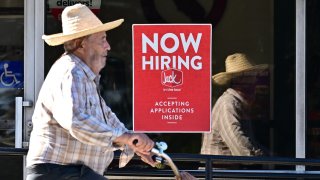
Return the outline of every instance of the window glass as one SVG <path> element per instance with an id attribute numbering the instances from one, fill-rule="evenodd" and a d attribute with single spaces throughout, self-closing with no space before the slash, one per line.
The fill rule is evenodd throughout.
<path id="1" fill-rule="evenodd" d="M 308 0 L 306 6 L 307 4 L 306 30 L 307 54 L 306 59 L 307 85 L 306 97 L 307 101 L 307 158 L 320 158 L 320 153 L 319 149 L 320 145 L 319 143 L 320 137 L 320 93 L 319 94 L 320 86 L 320 79 L 319 73 L 320 65 L 319 61 L 320 53 L 320 21 L 318 8 L 320 7 L 320 2 L 313 0 Z"/>
<path id="2" fill-rule="evenodd" d="M 102 95 L 107 103 L 127 128 L 132 129 L 132 35 L 131 30 L 132 24 L 147 23 L 211 23 L 213 28 L 212 41 L 212 75 L 226 71 L 225 62 L 227 56 L 236 53 L 246 53 L 254 64 L 267 64 L 270 68 L 258 74 L 254 90 L 255 99 L 249 111 L 253 117 L 249 119 L 252 129 L 252 139 L 265 151 L 267 156 L 281 156 L 294 157 L 295 151 L 295 97 L 294 93 L 295 71 L 295 22 L 294 1 L 286 0 L 282 1 L 264 0 L 257 1 L 251 0 L 186 0 L 182 1 L 166 0 L 109 0 L 101 2 L 101 8 L 98 16 L 104 23 L 124 17 L 125 21 L 119 28 L 107 32 L 108 40 L 111 45 L 110 57 L 108 58 L 106 67 L 101 72 Z M 200 153 L 203 133 L 151 133 L 150 136 L 155 140 L 167 141 L 169 147 L 167 153 Z M 45 74 L 47 73 L 51 65 L 63 52 L 62 46 L 50 47 L 45 45 Z M 47 7 L 45 34 L 61 33 L 61 23 L 51 15 L 50 8 Z M 219 86 L 212 84 L 212 107 L 216 104 L 217 100 L 229 86 Z M 246 79 L 242 82 L 247 82 L 251 79 Z"/>
<path id="3" fill-rule="evenodd" d="M 274 95 L 272 101 L 272 106 L 271 106 L 273 117 L 270 126 L 274 128 L 271 131 L 273 135 L 272 136 L 273 156 L 280 156 L 295 157 L 295 91 L 295 1 L 286 0 L 284 1 L 274 1 L 274 43 L 273 47 L 274 51 L 273 70 L 273 74 L 272 90 Z"/>
<path id="4" fill-rule="evenodd" d="M 3 148 L 9 147 L 11 148 L 15 147 L 15 97 L 23 97 L 24 91 L 24 71 L 23 73 L 24 65 L 24 5 L 23 0 L 5 0 L 0 2 L 0 78 L 0 147 Z M 23 156 L 7 156 L 3 154 L 0 157 L 0 161 L 6 163 L 1 163 L 0 168 L 0 179 L 23 179 Z"/>
<path id="5" fill-rule="evenodd" d="M 12 4 L 8 3 L 4 5 L 0 5 L 0 9 L 2 9 L 0 16 L 0 23 L 2 28 L 0 30 L 1 37 L 0 40 L 0 147 L 14 147 L 15 143 L 15 97 L 19 96 L 23 96 L 23 64 L 24 56 L 23 52 L 24 34 L 24 30 L 23 7 L 19 7 L 24 5 L 16 1 L 15 0 Z"/>

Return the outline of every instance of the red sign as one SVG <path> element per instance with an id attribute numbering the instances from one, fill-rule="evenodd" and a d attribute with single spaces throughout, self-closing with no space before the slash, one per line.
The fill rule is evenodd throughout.
<path id="1" fill-rule="evenodd" d="M 211 33 L 212 29 L 210 24 L 137 24 L 133 26 L 133 112 L 133 130 L 141 132 L 210 132 L 211 114 Z"/>
<path id="2" fill-rule="evenodd" d="M 64 8 L 68 6 L 71 6 L 75 4 L 80 3 L 86 5 L 93 13 L 97 15 L 99 13 L 101 5 L 101 0 L 48 0 L 49 8 L 52 14 L 56 19 L 61 20 L 61 14 Z"/>

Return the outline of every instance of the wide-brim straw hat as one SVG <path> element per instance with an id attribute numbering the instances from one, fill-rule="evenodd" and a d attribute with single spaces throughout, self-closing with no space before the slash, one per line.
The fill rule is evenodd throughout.
<path id="1" fill-rule="evenodd" d="M 76 5 L 66 7 L 61 14 L 62 26 L 63 31 L 64 32 L 50 35 L 43 35 L 42 38 L 48 45 L 53 46 L 60 45 L 68 41 L 96 33 L 110 30 L 115 28 L 122 24 L 124 20 L 120 19 L 110 22 L 103 24 L 98 18 L 87 6 L 80 4 L 74 4 Z"/>
<path id="2" fill-rule="evenodd" d="M 213 82 L 218 85 L 224 85 L 228 83 L 231 79 L 239 76 L 245 73 L 245 72 L 254 71 L 262 71 L 267 69 L 269 65 L 265 64 L 253 65 L 250 61 L 246 54 L 240 53 L 237 53 L 230 55 L 227 57 L 225 62 L 226 72 L 222 72 L 212 76 Z"/>

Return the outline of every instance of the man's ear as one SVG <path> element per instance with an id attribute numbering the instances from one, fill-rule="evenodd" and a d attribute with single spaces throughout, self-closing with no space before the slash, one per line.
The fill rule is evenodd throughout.
<path id="1" fill-rule="evenodd" d="M 85 43 L 84 44 L 84 40 L 81 38 L 78 39 L 74 42 L 76 43 L 76 47 L 81 48 L 83 48 Z"/>
<path id="2" fill-rule="evenodd" d="M 89 36 L 84 36 L 86 37 L 79 38 L 79 44 L 78 44 L 80 48 L 82 48 L 86 46 L 87 44 L 87 43 Z"/>

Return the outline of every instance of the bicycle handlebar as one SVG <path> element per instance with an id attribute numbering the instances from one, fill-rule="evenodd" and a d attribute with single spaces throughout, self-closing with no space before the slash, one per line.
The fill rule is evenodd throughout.
<path id="1" fill-rule="evenodd" d="M 176 178 L 176 180 L 181 180 L 181 177 L 180 173 L 178 169 L 172 160 L 167 154 L 162 151 L 161 152 L 157 149 L 156 148 L 152 148 L 151 152 L 155 154 L 156 156 L 161 157 L 165 159 L 167 164 L 170 166 L 173 171 L 174 174 Z M 138 141 L 136 138 L 133 142 L 134 146 L 135 145 L 139 142 Z"/>
<path id="2" fill-rule="evenodd" d="M 156 154 L 156 155 L 161 157 L 164 158 L 173 171 L 177 180 L 181 180 L 181 176 L 178 169 L 170 157 L 165 153 L 164 152 L 160 153 L 161 152 L 157 149 L 154 148 L 150 151 L 155 154 Z"/>

